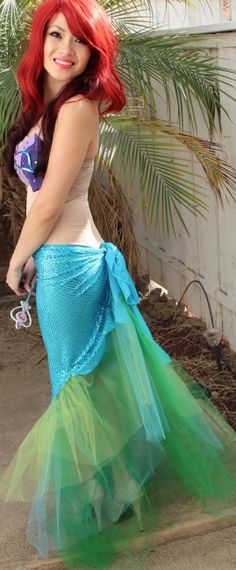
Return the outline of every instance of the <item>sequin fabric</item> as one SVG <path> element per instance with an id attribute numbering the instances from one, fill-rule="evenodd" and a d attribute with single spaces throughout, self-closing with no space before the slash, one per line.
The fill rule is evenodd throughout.
<path id="1" fill-rule="evenodd" d="M 37 270 L 36 302 L 39 323 L 47 352 L 52 394 L 54 399 L 71 375 L 86 375 L 96 368 L 104 353 L 107 334 L 119 323 L 124 323 L 127 319 L 125 304 L 120 302 L 122 297 L 130 305 L 136 305 L 140 300 L 132 280 L 126 268 L 124 257 L 114 244 L 107 242 L 103 242 L 98 249 L 89 246 L 65 244 L 44 244 L 34 254 Z"/>
<path id="2" fill-rule="evenodd" d="M 42 140 L 36 132 L 32 136 L 27 136 L 21 141 L 16 145 L 14 156 L 14 167 L 18 175 L 22 182 L 28 185 L 29 183 L 34 193 L 39 190 L 42 184 L 43 180 L 43 176 L 35 176 L 34 171 L 37 165 L 40 149 L 40 145 L 42 144 Z"/>

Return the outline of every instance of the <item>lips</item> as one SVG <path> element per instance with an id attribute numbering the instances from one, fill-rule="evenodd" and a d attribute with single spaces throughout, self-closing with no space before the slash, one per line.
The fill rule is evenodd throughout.
<path id="1" fill-rule="evenodd" d="M 71 68 L 74 64 L 74 62 L 73 61 L 68 59 L 54 58 L 54 63 L 55 61 L 56 65 L 60 67 L 60 68 L 67 69 Z"/>

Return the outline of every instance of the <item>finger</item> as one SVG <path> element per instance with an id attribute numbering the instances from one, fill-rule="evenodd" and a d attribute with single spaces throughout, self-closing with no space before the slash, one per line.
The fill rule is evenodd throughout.
<path id="1" fill-rule="evenodd" d="M 22 277 L 19 284 L 17 289 L 22 293 L 20 294 L 25 294 L 26 290 L 25 283 L 26 283 L 24 277 L 23 279 L 23 275 Z"/>
<path id="2" fill-rule="evenodd" d="M 17 295 L 20 296 L 25 295 L 26 291 L 23 289 L 18 289 L 16 292 Z"/>
<path id="3" fill-rule="evenodd" d="M 8 282 L 6 280 L 6 284 L 11 290 L 12 291 L 14 292 L 14 290 Z"/>
<path id="4" fill-rule="evenodd" d="M 25 295 L 26 291 L 24 284 L 22 286 L 21 284 L 15 289 L 15 293 L 19 296 Z"/>
<path id="5" fill-rule="evenodd" d="M 20 284 L 16 287 L 14 287 L 8 284 L 10 283 L 6 282 L 8 286 L 15 294 L 19 296 L 20 295 L 26 294 L 25 293 L 24 285 L 21 281 Z"/>
<path id="6" fill-rule="evenodd" d="M 29 281 L 25 281 L 24 283 L 24 287 L 27 292 L 29 292 L 31 288 L 31 285 Z"/>

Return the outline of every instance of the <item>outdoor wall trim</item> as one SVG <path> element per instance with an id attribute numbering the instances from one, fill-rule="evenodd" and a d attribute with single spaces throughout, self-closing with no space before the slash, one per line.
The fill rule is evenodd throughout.
<path id="1" fill-rule="evenodd" d="M 232 312 L 236 313 L 236 298 L 221 290 L 215 287 L 215 285 L 208 281 L 201 275 L 197 271 L 190 268 L 185 265 L 182 260 L 180 261 L 174 257 L 169 255 L 167 251 L 163 251 L 161 248 L 154 246 L 150 240 L 144 238 L 144 241 L 137 240 L 138 246 L 143 249 L 152 254 L 160 261 L 165 264 L 170 266 L 178 273 L 186 278 L 186 280 L 190 282 L 192 279 L 196 279 L 200 280 L 210 297 L 217 301 L 226 308 Z M 159 284 L 163 286 L 168 290 L 168 286 L 164 282 Z M 176 299 L 177 302 L 180 299 Z"/>
<path id="2" fill-rule="evenodd" d="M 197 27 L 187 28 L 180 28 L 173 30 L 161 30 L 163 31 L 156 30 L 154 35 L 167 36 L 173 36 L 178 35 L 189 36 L 192 40 L 192 45 L 190 41 L 186 45 L 180 46 L 184 49 L 188 50 L 192 46 L 198 48 L 198 42 L 200 50 L 208 48 L 208 49 L 213 48 L 217 49 L 222 48 L 229 48 L 236 47 L 236 22 L 230 22 L 231 26 L 230 28 L 224 29 L 222 24 L 218 25 L 213 25 Z"/>
<path id="3" fill-rule="evenodd" d="M 171 29 L 167 28 L 161 30 L 157 30 L 156 33 L 159 35 L 166 35 L 166 34 L 170 35 L 189 34 L 191 35 L 220 33 L 223 32 L 229 32 L 236 31 L 236 21 L 232 21 L 228 22 L 222 22 L 218 24 L 203 25 L 197 26 L 190 26 Z"/>

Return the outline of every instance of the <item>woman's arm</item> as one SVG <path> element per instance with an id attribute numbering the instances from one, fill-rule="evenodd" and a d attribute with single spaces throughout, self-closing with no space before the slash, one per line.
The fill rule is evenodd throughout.
<path id="1" fill-rule="evenodd" d="M 12 280 L 15 282 L 23 266 L 30 257 L 46 240 L 53 228 L 62 210 L 65 199 L 86 156 L 90 144 L 97 130 L 99 121 L 98 111 L 93 103 L 86 99 L 64 104 L 58 113 L 48 165 L 43 183 L 25 221 L 19 238 L 10 262 L 10 269 L 14 275 Z M 10 275 L 7 275 L 7 284 L 12 288 L 10 282 Z"/>

